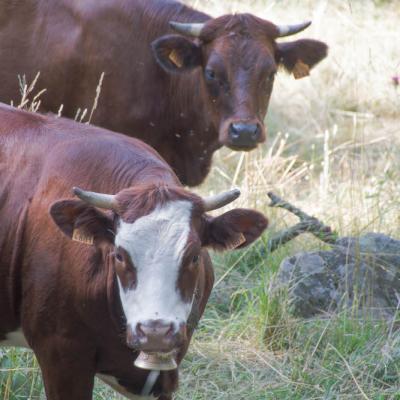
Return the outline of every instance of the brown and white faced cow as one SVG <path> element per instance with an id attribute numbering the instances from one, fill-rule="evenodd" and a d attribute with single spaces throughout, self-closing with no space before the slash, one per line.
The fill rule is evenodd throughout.
<path id="1" fill-rule="evenodd" d="M 50 214 L 60 229 L 71 238 L 99 246 L 112 246 L 110 261 L 114 266 L 118 284 L 118 295 L 126 321 L 126 345 L 134 350 L 140 350 L 150 353 L 167 353 L 176 351 L 178 364 L 186 351 L 194 327 L 187 324 L 190 317 L 197 322 L 203 311 L 212 287 L 213 275 L 210 261 L 206 248 L 225 250 L 245 247 L 259 237 L 267 226 L 267 219 L 259 212 L 243 209 L 234 209 L 214 218 L 205 213 L 230 203 L 240 195 L 237 189 L 209 198 L 203 199 L 179 187 L 162 184 L 147 184 L 122 190 L 116 195 L 99 194 L 75 188 L 74 192 L 82 200 L 61 200 L 52 205 Z M 98 208 L 112 210 L 111 215 L 101 212 Z M 113 385 L 123 393 L 126 388 Z M 113 377 L 120 381 L 119 376 Z"/>
<path id="2" fill-rule="evenodd" d="M 184 189 L 171 169 L 152 148 L 137 140 L 90 125 L 16 109 L 0 104 L 0 220 L 0 346 L 25 346 L 33 350 L 39 363 L 48 400 L 91 400 L 95 375 L 130 399 L 138 399 L 137 395 L 150 394 L 159 400 L 170 400 L 178 381 L 178 369 L 160 371 L 155 382 L 153 372 L 137 366 L 139 351 L 163 353 L 161 359 L 173 352 L 178 365 L 187 349 L 191 335 L 204 310 L 213 285 L 213 270 L 207 248 L 223 250 L 244 247 L 260 236 L 268 222 L 258 211 L 235 209 L 214 217 L 207 212 L 232 200 L 239 194 L 235 191 L 213 198 L 204 199 Z M 70 188 L 77 183 L 94 191 L 117 194 L 110 195 L 74 190 L 80 198 L 70 198 Z"/>
<path id="3" fill-rule="evenodd" d="M 186 23 L 170 22 L 171 27 L 182 35 L 166 35 L 154 41 L 152 45 L 156 59 L 165 70 L 171 73 L 183 73 L 200 67 L 202 72 L 200 76 L 203 92 L 210 116 L 219 133 L 219 143 L 236 150 L 251 150 L 266 139 L 264 122 L 276 72 L 281 65 L 297 79 L 309 75 L 309 70 L 327 55 L 327 45 L 319 41 L 308 39 L 279 43 L 277 39 L 297 33 L 308 27 L 312 22 L 289 26 L 279 26 L 249 14 L 239 14 L 237 15 L 227 15 L 201 23 Z"/>

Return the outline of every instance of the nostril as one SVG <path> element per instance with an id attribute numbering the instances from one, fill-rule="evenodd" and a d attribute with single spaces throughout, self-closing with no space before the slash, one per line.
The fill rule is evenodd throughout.
<path id="1" fill-rule="evenodd" d="M 171 323 L 160 326 L 156 328 L 158 329 L 154 329 L 154 334 L 155 334 L 160 337 L 164 337 L 166 338 L 173 335 L 174 331 L 174 325 Z"/>
<path id="2" fill-rule="evenodd" d="M 146 335 L 142 328 L 142 327 L 141 323 L 138 323 L 136 329 L 136 333 L 138 338 L 144 338 Z"/>
<path id="3" fill-rule="evenodd" d="M 165 334 L 166 337 L 170 337 L 173 336 L 174 332 L 174 325 L 175 324 L 171 323 L 170 322 L 169 327 Z"/>
<path id="4" fill-rule="evenodd" d="M 137 324 L 135 329 L 130 325 L 128 325 L 127 328 L 126 338 L 126 342 L 129 348 L 136 349 L 140 344 L 143 338 L 143 336 L 138 329 L 138 328 Z"/>
<path id="5" fill-rule="evenodd" d="M 231 124 L 229 128 L 229 134 L 232 139 L 238 139 L 240 136 L 240 127 L 236 124 Z"/>
<path id="6" fill-rule="evenodd" d="M 254 141 L 255 139 L 255 141 L 259 139 L 261 135 L 261 127 L 258 123 L 256 126 L 255 124 L 255 128 L 251 136 Z"/>

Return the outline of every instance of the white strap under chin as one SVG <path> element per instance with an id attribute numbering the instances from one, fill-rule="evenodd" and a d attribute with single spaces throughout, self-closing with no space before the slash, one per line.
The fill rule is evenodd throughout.
<path id="1" fill-rule="evenodd" d="M 145 383 L 141 392 L 141 395 L 144 396 L 149 396 L 154 386 L 154 385 L 160 374 L 160 371 L 158 370 L 151 370 L 148 375 Z"/>

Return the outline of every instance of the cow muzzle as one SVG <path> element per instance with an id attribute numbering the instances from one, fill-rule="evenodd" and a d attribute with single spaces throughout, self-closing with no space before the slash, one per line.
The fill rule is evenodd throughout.
<path id="1" fill-rule="evenodd" d="M 257 121 L 240 121 L 232 121 L 227 124 L 224 124 L 223 130 L 225 131 L 223 144 L 235 150 L 241 150 L 248 151 L 254 149 L 260 143 L 265 142 L 265 131 L 263 125 Z"/>
<path id="2" fill-rule="evenodd" d="M 172 322 L 161 320 L 146 320 L 148 321 L 138 322 L 135 327 L 128 326 L 127 333 L 127 344 L 130 348 L 150 353 L 168 353 L 178 348 L 182 343 L 186 336 L 186 326 L 182 324 L 178 327 Z"/>

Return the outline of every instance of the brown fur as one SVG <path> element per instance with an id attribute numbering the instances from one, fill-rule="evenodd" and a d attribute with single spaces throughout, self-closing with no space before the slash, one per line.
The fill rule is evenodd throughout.
<path id="1" fill-rule="evenodd" d="M 95 373 L 111 374 L 130 392 L 140 394 L 148 372 L 134 367 L 133 363 L 138 353 L 128 348 L 124 316 L 118 295 L 117 274 L 126 287 L 135 284 L 134 267 L 124 253 L 122 262 L 117 260 L 113 239 L 120 218 L 132 220 L 167 200 L 184 199 L 193 203 L 191 238 L 186 250 L 178 284 L 184 298 L 192 297 L 196 283 L 198 290 L 183 342 L 179 346 L 178 363 L 186 353 L 193 330 L 203 312 L 213 284 L 213 270 L 206 246 L 226 248 L 238 231 L 251 240 L 260 235 L 267 225 L 266 218 L 254 211 L 239 211 L 240 218 L 232 210 L 228 216 L 214 218 L 204 215 L 202 202 L 199 197 L 183 189 L 170 167 L 147 145 L 135 139 L 71 121 L 29 113 L 0 104 L 0 341 L 10 332 L 21 328 L 40 365 L 48 400 L 91 400 Z M 73 197 L 70 189 L 74 186 L 105 193 L 117 193 L 118 205 L 116 213 L 98 210 Z M 170 400 L 178 384 L 178 371 L 162 372 L 151 393 L 161 400 Z M 94 245 L 79 244 L 70 239 L 75 228 L 94 237 Z M 200 260 L 196 266 L 193 262 L 193 255 L 200 252 Z M 218 218 L 227 226 L 223 230 L 218 222 Z M 256 221 L 255 227 L 248 221 Z"/>
<path id="2" fill-rule="evenodd" d="M 152 212 L 156 206 L 160 206 L 169 201 L 178 200 L 185 200 L 193 203 L 196 210 L 198 209 L 202 212 L 202 203 L 201 198 L 185 190 L 181 187 L 171 185 L 167 183 L 160 182 L 159 184 L 150 183 L 128 188 L 118 193 L 117 198 L 118 205 L 117 210 L 118 214 L 122 217 L 125 222 L 133 222 L 138 218 Z"/>
<path id="3" fill-rule="evenodd" d="M 17 75 L 25 75 L 30 83 L 38 71 L 42 73 L 35 89 L 47 88 L 42 97 L 42 109 L 56 113 L 63 103 L 63 116 L 74 117 L 78 108 L 91 110 L 101 72 L 105 73 L 100 99 L 92 120 L 94 124 L 142 139 L 156 149 L 175 171 L 183 183 L 191 186 L 198 185 L 208 173 L 213 152 L 223 145 L 233 146 L 228 136 L 229 123 L 240 121 L 260 124 L 262 132 L 258 142 L 265 140 L 263 123 L 272 89 L 274 72 L 281 63 L 290 71 L 298 58 L 311 67 L 326 56 L 326 45 L 320 42 L 303 40 L 302 44 L 280 44 L 275 41 L 276 26 L 249 14 L 227 15 L 214 19 L 175 1 L 147 0 L 85 0 L 81 1 L 59 0 L 20 0 L 0 3 L 0 101 L 17 103 L 20 97 Z M 173 34 L 168 24 L 171 20 L 183 22 L 208 22 L 199 41 Z M 209 83 L 205 78 L 205 68 L 215 68 L 216 79 Z M 169 56 L 172 51 L 179 65 L 174 65 Z M 245 149 L 256 147 L 255 142 Z"/>

